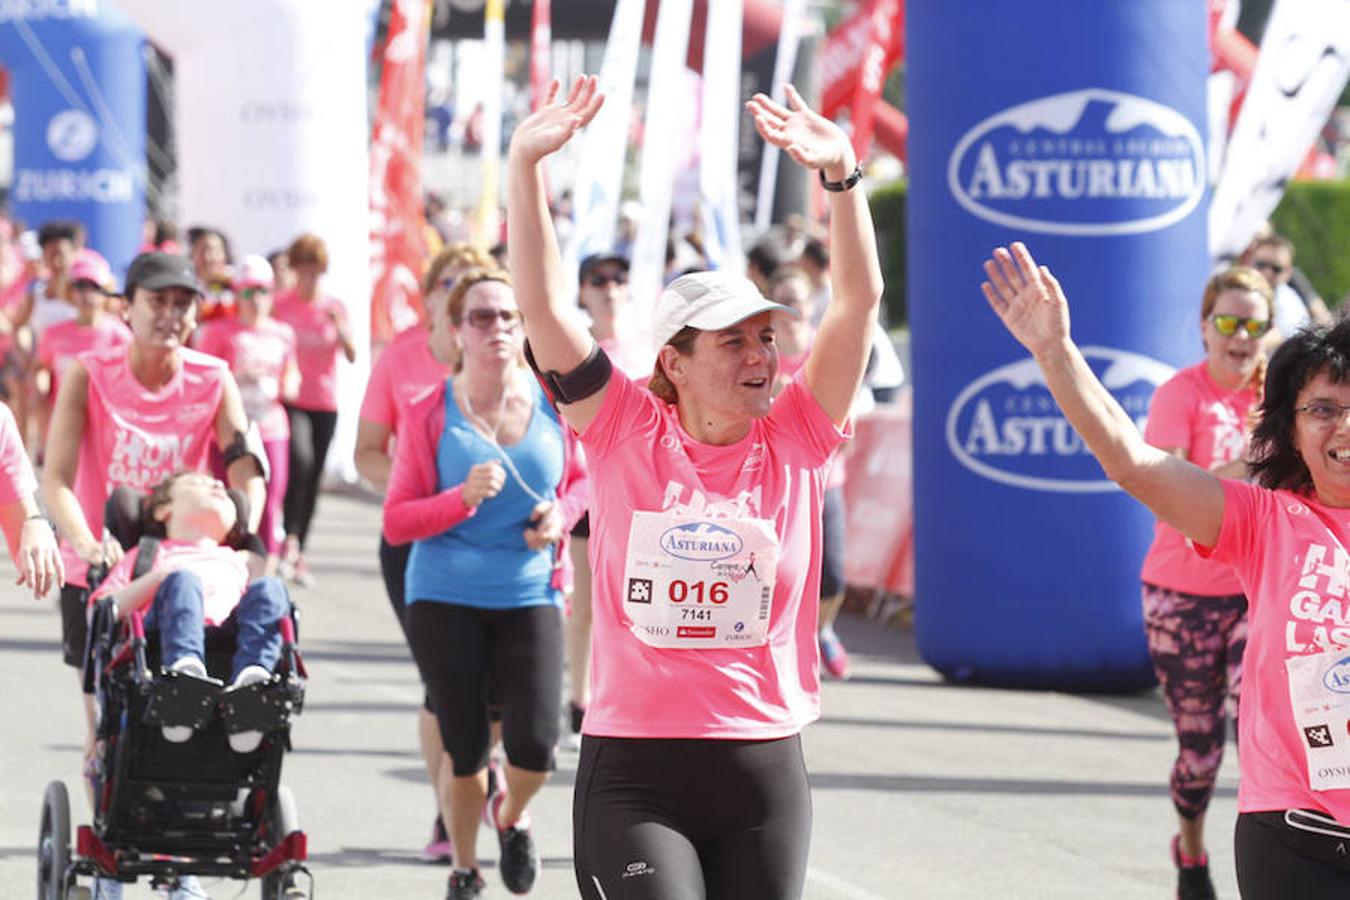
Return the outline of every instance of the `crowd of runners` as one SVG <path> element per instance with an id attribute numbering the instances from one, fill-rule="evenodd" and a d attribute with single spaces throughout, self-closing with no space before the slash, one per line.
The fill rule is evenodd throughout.
<path id="1" fill-rule="evenodd" d="M 506 261 L 468 245 L 449 244 L 431 258 L 421 284 L 425 322 L 397 336 L 374 363 L 361 407 L 354 462 L 385 498 L 378 556 L 386 591 L 425 687 L 417 728 L 429 783 L 430 857 L 450 864 L 446 897 L 474 898 L 486 890 L 475 848 L 481 826 L 497 836 L 499 876 L 511 893 L 528 893 L 540 870 L 528 810 L 563 744 L 580 749 L 572 826 L 577 890 L 587 898 L 800 897 L 811 835 L 811 803 L 799 733 L 819 714 L 821 669 L 845 678 L 849 661 L 830 624 L 843 601 L 841 467 L 833 464 L 865 399 L 884 396 L 902 377 L 877 318 L 883 283 L 860 170 L 847 137 L 788 88 L 785 106 L 758 94 L 746 109 L 761 137 L 818 177 L 829 199 L 828 233 L 789 262 L 756 252 L 746 278 L 718 271 L 672 272 L 646 323 L 634 323 L 627 290 L 628 259 L 611 251 L 586 258 L 570 284 L 547 201 L 543 164 L 590 122 L 604 101 L 593 78 L 580 78 L 521 122 L 510 139 Z M 275 664 L 288 588 L 321 580 L 304 555 L 337 415 L 336 366 L 357 354 L 343 301 L 322 290 L 328 250 L 310 233 L 269 254 L 236 258 L 219 230 L 193 229 L 183 255 L 154 233 L 119 287 L 75 222 L 39 228 L 31 260 L 1 256 L 4 408 L 0 408 L 0 522 L 23 584 L 41 597 L 59 587 L 64 661 L 83 666 L 90 599 L 109 594 L 125 614 L 141 608 L 160 635 L 167 671 L 201 678 L 204 628 L 227 632 L 238 642 L 229 688 L 248 687 Z M 1158 531 L 1140 577 L 1149 643 L 1181 748 L 1169 782 L 1179 825 L 1171 850 L 1180 898 L 1212 898 L 1203 825 L 1225 739 L 1227 711 L 1242 684 L 1237 865 L 1244 897 L 1339 896 L 1350 890 L 1350 758 L 1330 767 L 1317 752 L 1343 738 L 1350 708 L 1337 689 L 1350 597 L 1350 324 L 1325 324 L 1325 306 L 1288 307 L 1292 248 L 1269 235 L 1206 286 L 1197 315 L 1205 358 L 1158 389 L 1143 436 L 1095 378 L 1070 338 L 1067 303 L 1053 275 L 1020 244 L 996 250 L 985 268 L 988 302 L 1038 363 L 1058 404 L 1111 476 L 1158 515 Z M 104 500 L 120 485 L 144 494 L 143 513 L 165 538 L 152 565 L 140 567 L 104 529 Z M 171 885 L 174 899 L 206 896 L 194 878 Z M 89 760 L 101 752 L 87 694 Z M 120 897 L 120 884 L 100 879 L 96 896 Z M 165 725 L 164 740 L 187 741 L 192 730 Z M 245 731 L 230 746 L 248 753 L 259 738 Z"/>

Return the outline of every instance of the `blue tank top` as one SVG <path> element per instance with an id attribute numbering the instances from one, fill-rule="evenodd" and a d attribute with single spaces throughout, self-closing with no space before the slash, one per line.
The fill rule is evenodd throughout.
<path id="1" fill-rule="evenodd" d="M 483 502 L 475 514 L 440 535 L 414 542 L 406 573 L 406 602 L 428 600 L 491 609 L 507 609 L 535 605 L 561 605 L 561 592 L 551 586 L 556 548 L 530 550 L 522 536 L 537 500 L 523 489 L 507 465 L 505 485 L 498 495 Z M 536 383 L 532 383 L 534 403 L 529 424 L 520 442 L 498 449 L 466 420 L 454 399 L 452 379 L 447 380 L 445 394 L 445 426 L 438 444 L 436 462 L 438 491 L 461 485 L 473 465 L 506 456 L 532 491 L 547 500 L 554 501 L 564 468 L 562 423 Z"/>

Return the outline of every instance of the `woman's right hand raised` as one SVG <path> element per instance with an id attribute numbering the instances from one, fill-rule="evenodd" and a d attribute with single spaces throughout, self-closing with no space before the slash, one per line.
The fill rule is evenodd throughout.
<path id="1" fill-rule="evenodd" d="M 1059 283 L 1047 267 L 1037 265 L 1024 244 L 1015 241 L 1009 249 L 1001 247 L 994 250 L 992 259 L 986 260 L 983 267 L 989 279 L 981 285 L 983 293 L 1010 333 L 1034 355 L 1063 344 L 1069 340 L 1069 315 L 1067 301 Z"/>
<path id="2" fill-rule="evenodd" d="M 465 504 L 471 508 L 476 508 L 485 500 L 497 496 L 505 485 L 505 470 L 498 460 L 489 460 L 472 466 L 462 486 L 462 498 Z"/>
<path id="3" fill-rule="evenodd" d="M 603 104 L 604 96 L 598 89 L 596 76 L 578 76 L 566 97 L 559 102 L 560 81 L 555 78 L 551 84 L 544 103 L 518 124 L 512 135 L 509 152 L 511 156 L 532 164 L 555 152 L 568 142 L 574 134 L 590 122 Z"/>

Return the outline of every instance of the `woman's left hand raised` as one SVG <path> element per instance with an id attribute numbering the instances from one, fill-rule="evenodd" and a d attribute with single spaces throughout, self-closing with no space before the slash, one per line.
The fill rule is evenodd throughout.
<path id="1" fill-rule="evenodd" d="M 532 526 L 523 532 L 526 545 L 533 550 L 543 549 L 559 541 L 563 533 L 563 521 L 557 503 L 545 501 L 535 505 L 531 515 Z"/>
<path id="2" fill-rule="evenodd" d="M 603 104 L 604 96 L 598 89 L 597 76 L 578 76 L 566 97 L 559 102 L 560 83 L 556 78 L 551 84 L 544 103 L 519 123 L 513 132 L 510 144 L 510 155 L 532 164 L 559 150 L 582 128 L 590 122 Z"/>
<path id="3" fill-rule="evenodd" d="M 747 104 L 759 133 L 768 142 L 780 148 L 805 168 L 823 170 L 829 180 L 841 180 L 853 170 L 856 160 L 849 138 L 837 125 L 812 110 L 792 85 L 785 85 L 787 105 L 779 104 L 763 93 L 755 94 Z"/>

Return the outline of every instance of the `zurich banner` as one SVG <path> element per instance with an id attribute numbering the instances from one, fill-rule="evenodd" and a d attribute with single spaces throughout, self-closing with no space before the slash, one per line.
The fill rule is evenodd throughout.
<path id="1" fill-rule="evenodd" d="M 109 0 L 37 0 L 19 3 L 0 3 L 0 61 L 10 71 L 15 118 L 14 178 L 10 193 L 12 211 L 31 228 L 51 219 L 73 219 L 87 226 L 90 246 L 100 251 L 118 272 L 124 269 L 138 249 L 145 212 L 145 111 L 146 79 L 142 35 Z"/>
<path id="2" fill-rule="evenodd" d="M 994 684 L 1081 690 L 1131 690 L 1152 683 L 1141 613 L 1139 568 L 1153 530 L 1150 513 L 1111 484 L 1056 407 L 1035 364 L 1003 328 L 979 291 L 982 262 L 994 247 L 1021 239 L 1058 277 L 1070 299 L 1074 338 L 1107 388 L 1142 427 L 1153 390 L 1177 368 L 1201 358 L 1199 308 L 1207 272 L 1204 131 L 1207 60 L 1205 0 L 1134 0 L 1112 3 L 1067 3 L 1062 0 L 909 0 L 907 5 L 908 111 L 911 119 L 908 282 L 915 392 L 916 633 L 922 658 L 949 678 Z"/>

